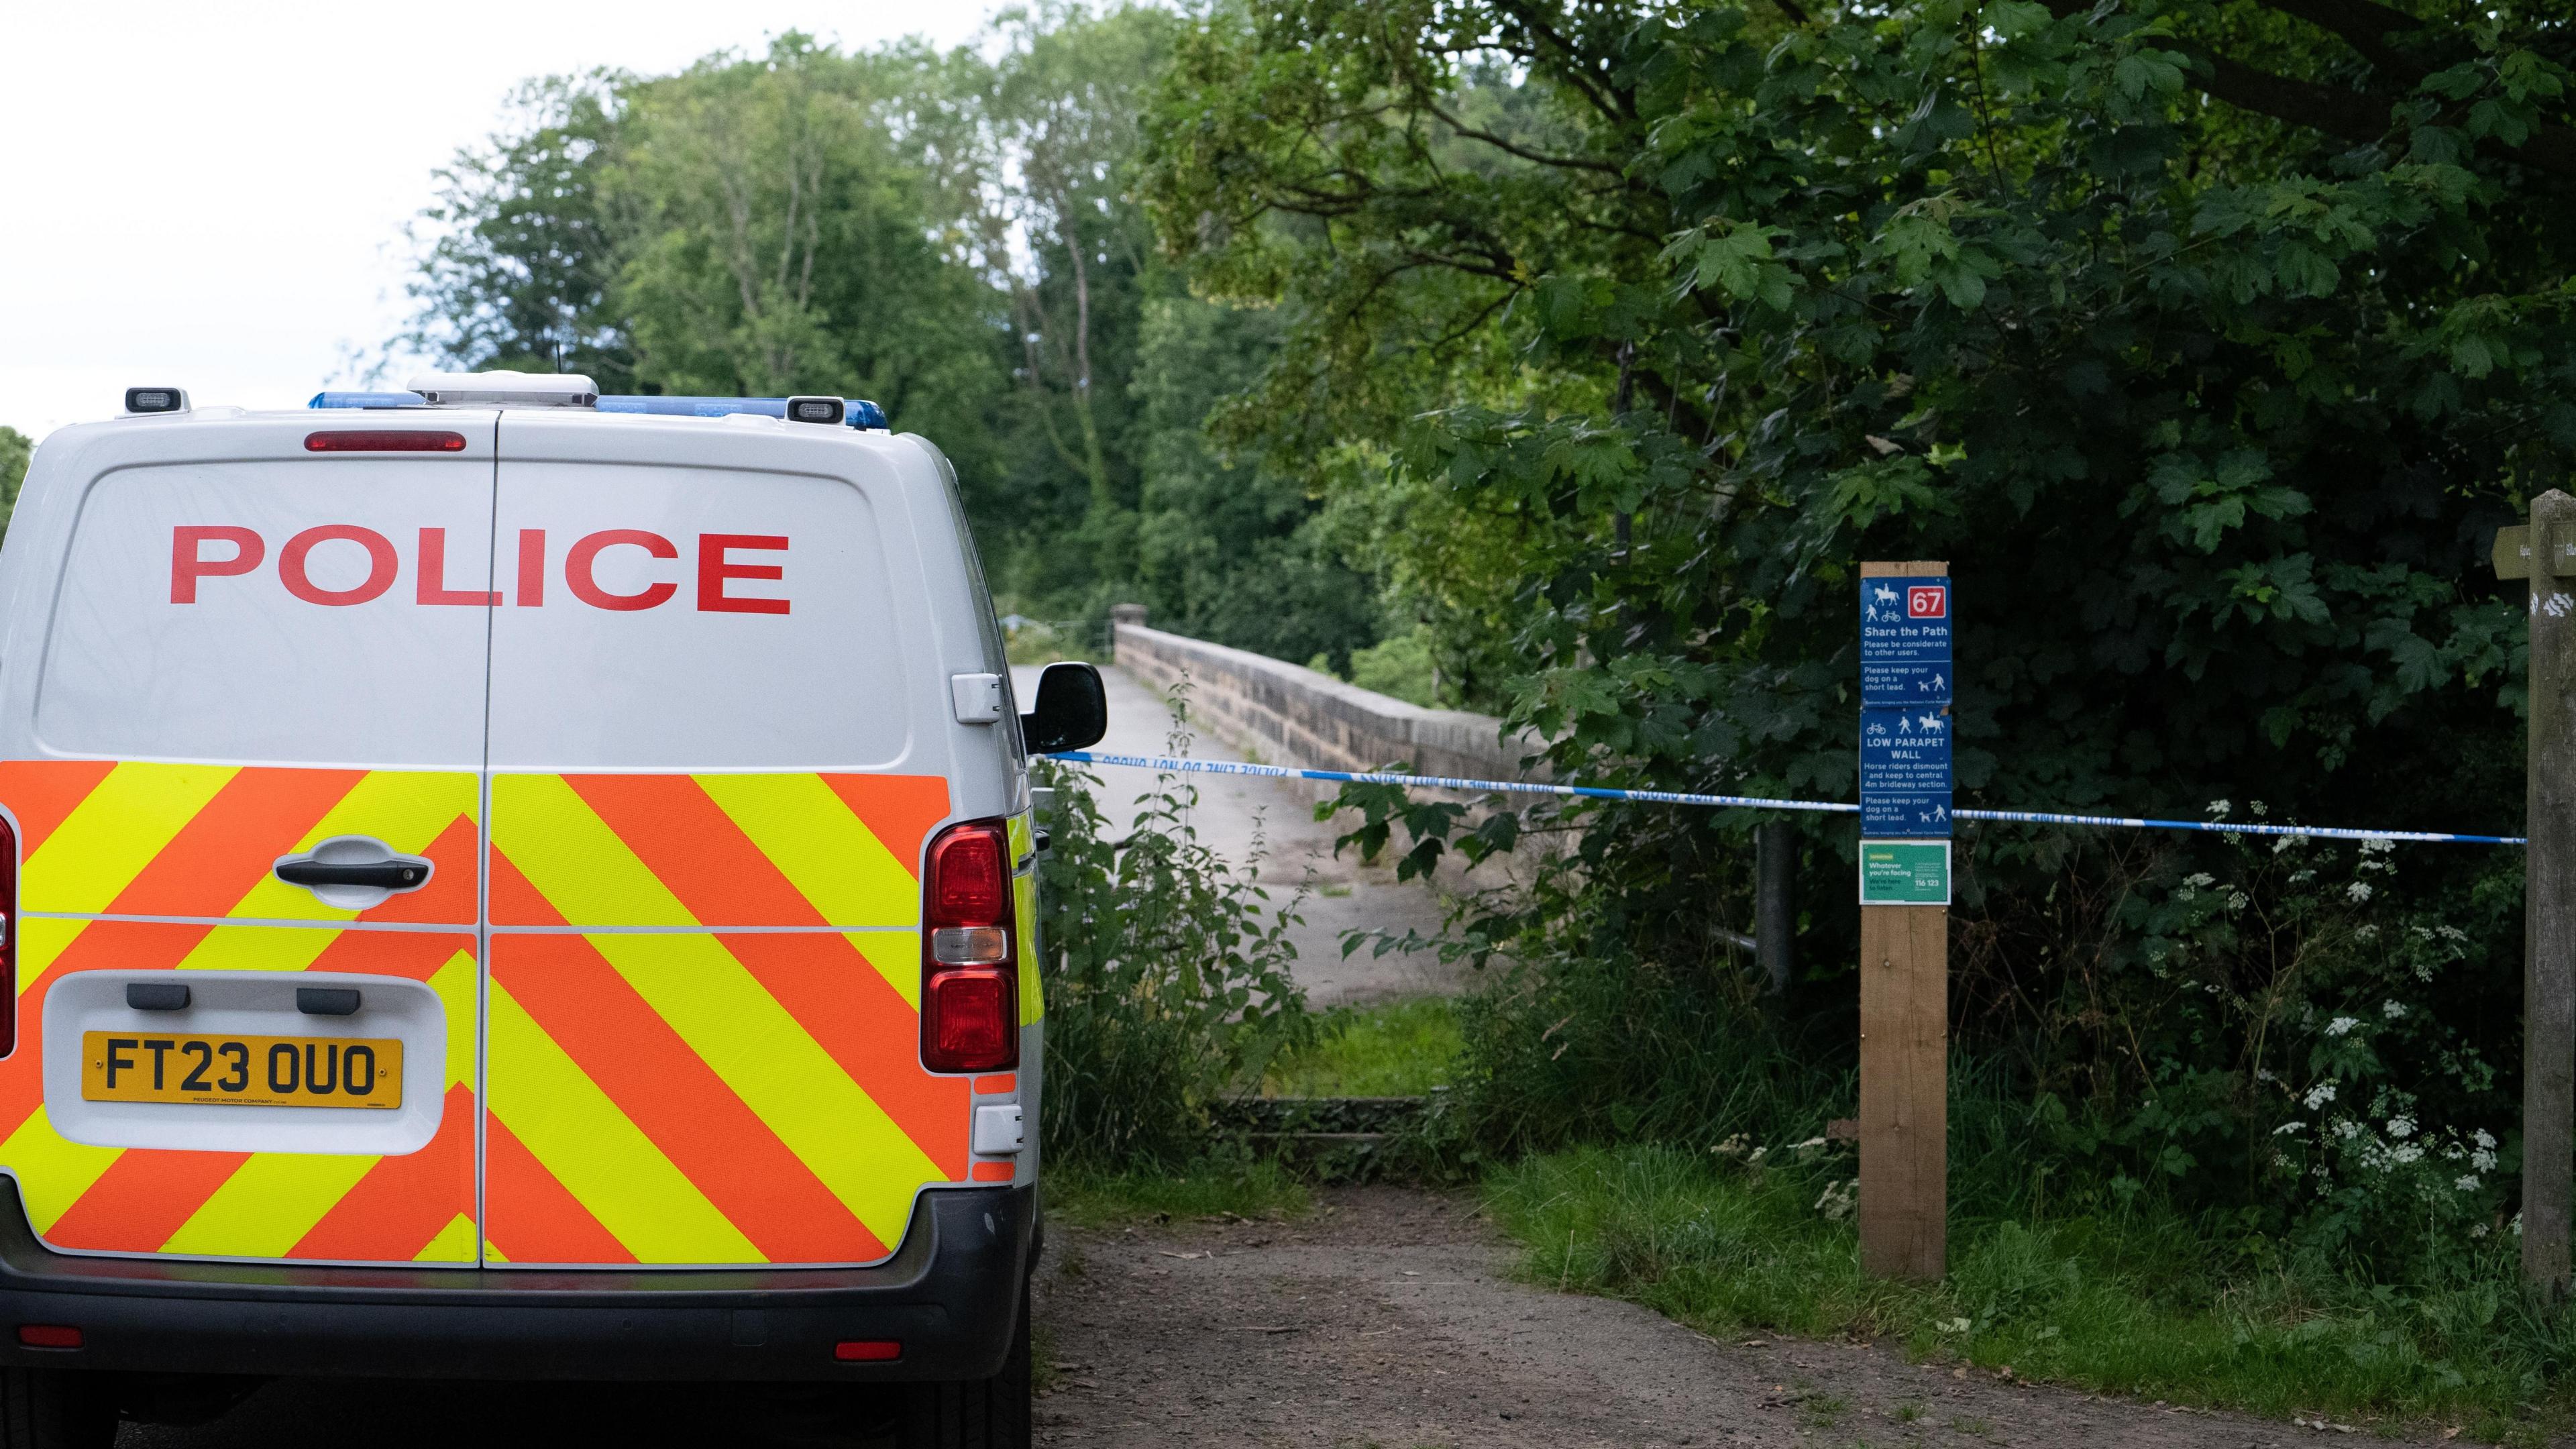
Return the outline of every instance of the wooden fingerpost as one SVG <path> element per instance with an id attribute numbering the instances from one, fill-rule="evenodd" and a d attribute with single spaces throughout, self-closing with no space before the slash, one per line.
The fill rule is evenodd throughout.
<path id="1" fill-rule="evenodd" d="M 1869 906 L 1862 907 L 1858 1217 L 1864 1271 L 1883 1277 L 1937 1281 L 1944 1274 L 1946 1246 L 1946 906 Z"/>
<path id="2" fill-rule="evenodd" d="M 2552 489 L 2532 501 L 2530 525 L 2499 531 L 2493 558 L 2501 578 L 2528 577 L 2529 613 L 2526 862 L 2526 1004 L 2524 1077 L 2521 1262 L 2526 1286 L 2553 1300 L 2566 1297 L 2570 1284 L 2571 1171 L 2576 1169 L 2576 893 L 2567 888 L 2576 866 L 2576 498 Z"/>
<path id="3" fill-rule="evenodd" d="M 1950 894 L 1951 609 L 1946 562 L 1862 563 L 1862 623 L 1860 1037 L 1858 1227 L 1863 1268 L 1874 1276 L 1937 1281 L 1946 1269 L 1947 908 Z"/>

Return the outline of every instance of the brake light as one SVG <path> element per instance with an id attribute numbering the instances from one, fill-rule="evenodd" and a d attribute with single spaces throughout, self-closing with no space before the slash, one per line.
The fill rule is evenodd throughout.
<path id="1" fill-rule="evenodd" d="M 84 1332 L 78 1326 L 38 1324 L 22 1324 L 17 1331 L 18 1340 L 25 1346 L 54 1349 L 78 1349 L 84 1346 Z"/>
<path id="2" fill-rule="evenodd" d="M 0 1057 L 14 1052 L 17 1032 L 17 950 L 19 942 L 17 907 L 19 865 L 17 844 L 12 827 L 0 820 L 0 981 L 8 982 L 12 989 L 0 994 L 7 999 L 0 1003 Z"/>
<path id="3" fill-rule="evenodd" d="M 843 1362 L 887 1362 L 900 1360 L 901 1346 L 900 1341 L 841 1341 L 835 1344 L 834 1358 Z"/>
<path id="4" fill-rule="evenodd" d="M 450 431 L 416 430 L 337 430 L 311 433 L 305 440 L 305 450 L 313 452 L 457 452 L 465 448 L 466 440 L 462 434 Z"/>
<path id="5" fill-rule="evenodd" d="M 925 1065 L 937 1072 L 980 1072 L 1012 1069 L 1017 1064 L 1018 1020 L 1015 973 L 1017 924 L 1012 898 L 1008 833 L 1001 820 L 959 823 L 938 835 L 926 853 L 924 880 L 924 987 L 922 997 L 922 1051 Z"/>

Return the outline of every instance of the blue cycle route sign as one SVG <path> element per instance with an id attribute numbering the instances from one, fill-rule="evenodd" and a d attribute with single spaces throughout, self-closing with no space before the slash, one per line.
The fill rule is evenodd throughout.
<path id="1" fill-rule="evenodd" d="M 1864 578 L 1861 582 L 1861 688 L 1864 707 L 1945 704 L 1952 702 L 1952 638 L 1949 578 L 1938 576 Z"/>
<path id="2" fill-rule="evenodd" d="M 1862 832 L 1865 838 L 1904 837 L 1946 837 L 1951 835 L 1952 756 L 1950 716 L 1944 707 L 1930 706 L 1905 709 L 1863 709 L 1860 749 Z"/>
<path id="3" fill-rule="evenodd" d="M 1949 837 L 1952 833 L 1952 715 L 1953 677 L 1951 588 L 1947 576 L 1867 577 L 1860 580 L 1862 718 L 1860 742 L 1860 786 L 1863 839 Z"/>

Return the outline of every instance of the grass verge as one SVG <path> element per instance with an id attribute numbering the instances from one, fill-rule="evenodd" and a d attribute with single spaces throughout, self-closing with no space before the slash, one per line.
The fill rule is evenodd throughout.
<path id="1" fill-rule="evenodd" d="M 1361 1009 L 1337 1008 L 1322 1014 L 1319 1039 L 1312 1046 L 1281 1056 L 1265 1076 L 1262 1095 L 1274 1097 L 1417 1096 L 1448 1082 L 1462 1043 L 1453 1002 L 1447 997 L 1425 997 Z"/>
<path id="2" fill-rule="evenodd" d="M 1312 1207 L 1308 1188 L 1275 1161 L 1210 1158 L 1173 1174 L 1138 1169 L 1106 1174 L 1077 1167 L 1049 1167 L 1045 1177 L 1046 1210 L 1051 1218 L 1084 1227 L 1099 1227 L 1140 1220 L 1183 1220 L 1232 1214 L 1248 1218 L 1301 1216 Z"/>
<path id="3" fill-rule="evenodd" d="M 2511 1238 L 2499 1234 L 2494 1260 L 2464 1282 L 2406 1287 L 2341 1282 L 2235 1254 L 2189 1221 L 2142 1211 L 2125 1218 L 1954 1224 L 1949 1279 L 1938 1287 L 1884 1283 L 1860 1272 L 1854 1226 L 1819 1209 L 1851 1174 L 1848 1150 L 1767 1171 L 1669 1148 L 1586 1148 L 1533 1157 L 1489 1174 L 1485 1193 L 1494 1219 L 1523 1246 L 1526 1276 L 1546 1286 L 1628 1298 L 1712 1335 L 1746 1330 L 1900 1339 L 1911 1353 L 2126 1395 L 2368 1425 L 2456 1427 L 2509 1443 L 2538 1443 L 2576 1420 L 2569 1394 L 2545 1378 L 2576 1342 L 2576 1312 L 2552 1316 L 2532 1309 L 2514 1284 Z"/>

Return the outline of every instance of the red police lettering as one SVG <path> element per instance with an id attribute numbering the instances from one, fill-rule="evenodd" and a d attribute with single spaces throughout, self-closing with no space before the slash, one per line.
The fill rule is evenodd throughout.
<path id="1" fill-rule="evenodd" d="M 419 530 L 419 542 L 416 598 L 421 605 L 449 605 L 492 606 L 501 602 L 498 591 L 453 590 L 444 586 L 446 529 L 425 527 Z"/>
<path id="2" fill-rule="evenodd" d="M 619 611 L 635 611 L 653 608 L 669 600 L 678 591 L 675 582 L 656 582 L 631 595 L 614 594 L 599 587 L 593 572 L 598 554 L 607 548 L 619 546 L 642 547 L 652 558 L 670 560 L 678 558 L 677 548 L 667 539 L 642 530 L 620 529 L 591 533 L 575 543 L 566 557 L 566 583 L 576 598 L 599 609 Z"/>
<path id="3" fill-rule="evenodd" d="M 278 579 L 295 599 L 324 606 L 357 606 L 387 595 L 402 568 L 396 546 L 381 532 L 355 524 L 332 524 L 306 528 L 290 537 L 276 555 Z M 787 553 L 792 543 L 787 535 L 720 533 L 697 536 L 696 605 L 698 611 L 782 616 L 792 612 L 789 599 L 731 594 L 733 583 L 783 582 L 784 563 L 737 560 L 736 553 Z M 546 529 L 518 529 L 515 600 L 496 589 L 454 588 L 447 583 L 449 529 L 424 526 L 418 529 L 414 600 L 423 606 L 541 607 L 545 601 L 549 564 Z M 611 592 L 596 577 L 601 553 L 620 546 L 641 548 L 651 560 L 678 561 L 680 547 L 662 535 L 637 529 L 610 529 L 586 534 L 564 555 L 564 582 L 576 599 L 594 608 L 619 612 L 645 611 L 674 600 L 681 585 L 674 581 L 649 582 L 630 594 Z M 169 595 L 173 604 L 198 603 L 200 579 L 251 575 L 269 556 L 263 537 L 251 528 L 227 525 L 174 526 Z M 366 578 L 347 589 L 322 588 L 311 577 L 310 560 L 315 548 L 331 542 L 357 543 L 369 558 Z M 230 556 L 208 557 L 208 544 L 230 544 Z"/>
<path id="4" fill-rule="evenodd" d="M 787 615 L 791 603 L 785 598 L 747 598 L 730 596 L 726 591 L 727 580 L 783 580 L 783 565 L 734 563 L 727 556 L 732 549 L 786 552 L 790 544 L 787 536 L 708 534 L 700 536 L 697 605 L 698 611 Z"/>
<path id="5" fill-rule="evenodd" d="M 197 601 L 197 580 L 202 577 L 219 577 L 246 574 L 258 567 L 265 557 L 265 543 L 255 531 L 237 526 L 179 526 L 174 528 L 171 573 L 171 603 L 191 604 Z M 203 557 L 202 545 L 209 540 L 230 542 L 236 550 L 231 558 L 210 560 Z"/>
<path id="6" fill-rule="evenodd" d="M 281 580 L 292 595 L 307 602 L 332 606 L 349 606 L 370 602 L 390 589 L 398 570 L 398 557 L 392 542 L 373 530 L 353 525 L 326 525 L 307 529 L 293 536 L 280 551 L 278 568 Z M 314 547 L 326 541 L 354 541 L 366 549 L 371 564 L 367 578 L 348 590 L 319 589 L 307 574 L 307 558 Z"/>
<path id="7" fill-rule="evenodd" d="M 543 603 L 545 576 L 545 531 L 541 529 L 522 529 L 519 533 L 519 553 L 516 604 L 521 607 L 538 607 Z"/>

